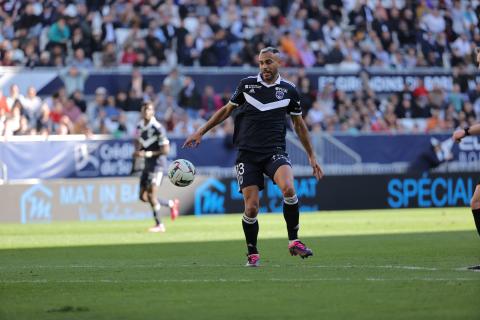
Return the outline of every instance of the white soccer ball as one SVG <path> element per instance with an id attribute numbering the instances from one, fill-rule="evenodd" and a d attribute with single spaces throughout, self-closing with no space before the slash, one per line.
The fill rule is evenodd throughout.
<path id="1" fill-rule="evenodd" d="M 195 168 L 193 164 L 189 161 L 184 159 L 177 159 L 172 162 L 169 166 L 168 171 L 168 177 L 174 186 L 183 187 L 190 185 L 193 181 L 195 176 Z"/>

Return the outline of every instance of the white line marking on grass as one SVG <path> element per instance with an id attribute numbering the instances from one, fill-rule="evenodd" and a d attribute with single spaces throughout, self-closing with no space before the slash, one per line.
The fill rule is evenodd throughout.
<path id="1" fill-rule="evenodd" d="M 96 283 L 111 283 L 115 284 L 130 283 L 240 283 L 269 282 L 282 282 L 286 283 L 299 282 L 333 282 L 337 281 L 348 282 L 370 281 L 377 282 L 413 282 L 417 281 L 436 282 L 447 282 L 451 281 L 468 282 L 472 281 L 476 282 L 480 282 L 480 278 L 476 279 L 470 278 L 402 278 L 398 279 L 380 278 L 370 278 L 355 279 L 353 278 L 323 278 L 301 279 L 283 279 L 279 278 L 259 279 L 225 279 L 221 278 L 217 279 L 135 279 L 129 280 L 107 279 L 100 279 L 96 280 L 90 279 L 54 280 L 43 279 L 31 280 L 0 280 L 0 284 L 18 284 L 22 283 L 31 284 L 63 283 L 61 284 Z"/>
<path id="2" fill-rule="evenodd" d="M 132 269 L 139 268 L 137 269 L 152 268 L 243 268 L 243 265 L 239 264 L 177 264 L 166 264 L 159 263 L 155 264 L 117 265 L 35 265 L 13 266 L 9 267 L 5 266 L 0 266 L 0 270 L 5 269 L 16 269 L 20 268 L 29 269 L 68 269 L 72 268 L 85 269 Z M 419 271 L 462 271 L 466 270 L 465 268 L 443 269 L 430 267 L 397 265 L 305 265 L 301 266 L 289 264 L 282 265 L 278 264 L 267 264 L 262 267 L 273 268 L 286 268 L 294 266 L 295 267 L 309 269 L 317 268 L 334 269 L 395 269 Z"/>

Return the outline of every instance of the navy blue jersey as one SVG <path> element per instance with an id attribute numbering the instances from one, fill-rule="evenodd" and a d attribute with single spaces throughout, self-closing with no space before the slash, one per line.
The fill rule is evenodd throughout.
<path id="1" fill-rule="evenodd" d="M 249 151 L 259 153 L 269 153 L 280 150 L 285 150 L 286 146 L 286 133 L 287 123 L 286 115 L 301 115 L 300 98 L 299 94 L 295 85 L 279 77 L 273 84 L 268 84 L 263 81 L 260 75 L 242 79 L 230 100 L 231 104 L 238 105 L 235 119 L 234 142 L 239 151 Z"/>
<path id="2" fill-rule="evenodd" d="M 165 129 L 153 116 L 149 123 L 145 125 L 144 120 L 140 121 L 137 126 L 137 140 L 140 146 L 140 150 L 149 151 L 159 151 L 161 146 L 169 144 L 169 140 L 167 138 Z"/>

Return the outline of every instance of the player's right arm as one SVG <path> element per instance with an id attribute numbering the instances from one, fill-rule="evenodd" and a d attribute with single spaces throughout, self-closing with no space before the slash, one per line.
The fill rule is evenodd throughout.
<path id="1" fill-rule="evenodd" d="M 228 103 L 214 113 L 209 120 L 194 133 L 187 137 L 182 147 L 196 147 L 200 142 L 202 138 L 208 131 L 216 126 L 221 123 L 230 116 L 233 111 L 237 105 L 229 101 Z"/>

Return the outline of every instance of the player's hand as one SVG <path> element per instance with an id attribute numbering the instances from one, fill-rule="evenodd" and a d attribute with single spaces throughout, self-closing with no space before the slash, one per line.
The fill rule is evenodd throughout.
<path id="1" fill-rule="evenodd" d="M 453 133 L 452 138 L 455 142 L 459 143 L 465 136 L 465 130 L 461 129 L 462 130 L 457 130 Z"/>
<path id="2" fill-rule="evenodd" d="M 315 157 L 310 157 L 309 160 L 311 166 L 313 170 L 313 174 L 316 178 L 318 180 L 322 178 L 324 174 L 323 171 L 317 161 Z"/>
<path id="3" fill-rule="evenodd" d="M 192 148 L 197 146 L 200 144 L 202 137 L 202 136 L 200 133 L 196 132 L 188 136 L 183 145 L 182 148 L 187 147 L 188 147 Z"/>
<path id="4" fill-rule="evenodd" d="M 142 150 L 138 151 L 135 151 L 134 154 L 135 157 L 143 157 L 145 156 L 145 152 Z"/>

